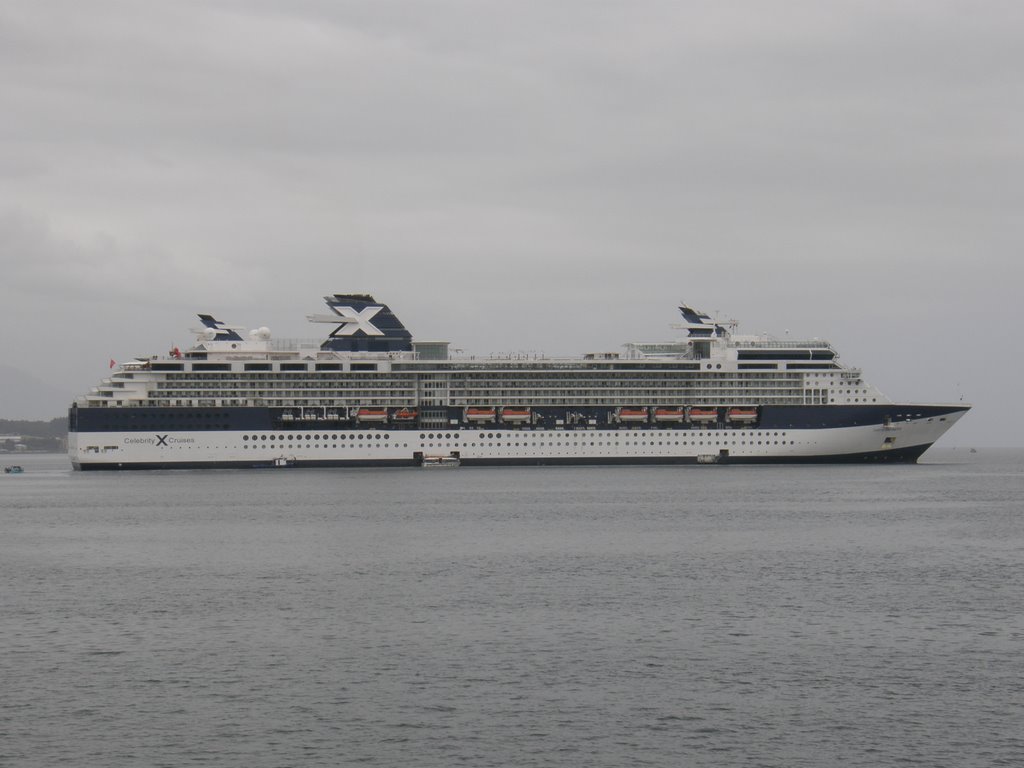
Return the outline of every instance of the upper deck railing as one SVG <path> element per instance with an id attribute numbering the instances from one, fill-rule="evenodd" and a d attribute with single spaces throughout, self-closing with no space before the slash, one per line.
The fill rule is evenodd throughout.
<path id="1" fill-rule="evenodd" d="M 830 349 L 832 345 L 828 342 L 819 340 L 803 341 L 791 341 L 765 340 L 763 341 L 729 341 L 728 346 L 734 348 L 790 349 Z"/>

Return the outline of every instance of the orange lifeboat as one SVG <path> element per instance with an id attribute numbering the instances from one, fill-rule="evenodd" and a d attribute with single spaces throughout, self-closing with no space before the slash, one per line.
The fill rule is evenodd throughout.
<path id="1" fill-rule="evenodd" d="M 682 422 L 685 418 L 685 410 L 681 408 L 656 408 L 654 412 L 654 420 L 657 422 Z"/>
<path id="2" fill-rule="evenodd" d="M 752 422 L 757 420 L 757 408 L 730 408 L 727 412 L 727 417 L 729 421 L 736 422 Z"/>
<path id="3" fill-rule="evenodd" d="M 648 421 L 649 413 L 647 408 L 629 408 L 623 407 L 618 410 L 617 417 L 620 422 L 635 423 Z"/>
<path id="4" fill-rule="evenodd" d="M 530 421 L 532 415 L 530 408 L 523 408 L 505 407 L 501 409 L 501 421 L 508 423 L 522 423 Z"/>
<path id="5" fill-rule="evenodd" d="M 408 423 L 416 420 L 418 416 L 418 412 L 417 409 L 403 408 L 394 413 L 393 418 L 396 422 Z"/>
<path id="6" fill-rule="evenodd" d="M 691 407 L 689 410 L 689 421 L 696 423 L 705 423 L 716 422 L 718 419 L 718 412 L 717 408 L 707 408 Z"/>
<path id="7" fill-rule="evenodd" d="M 358 408 L 356 415 L 357 422 L 386 422 L 388 418 L 387 410 L 384 408 Z"/>
<path id="8" fill-rule="evenodd" d="M 466 421 L 481 423 L 487 423 L 494 422 L 496 417 L 496 408 L 492 407 L 488 408 L 474 407 L 469 407 L 465 409 L 465 417 Z"/>

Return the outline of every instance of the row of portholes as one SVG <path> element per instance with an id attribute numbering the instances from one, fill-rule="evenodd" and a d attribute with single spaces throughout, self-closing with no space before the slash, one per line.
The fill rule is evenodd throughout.
<path id="1" fill-rule="evenodd" d="M 263 442 L 251 445 L 246 444 L 242 447 L 247 450 L 251 447 L 253 449 L 272 449 L 281 445 L 276 443 L 266 443 Z M 319 443 L 311 444 L 307 443 L 304 448 L 312 448 L 317 449 L 322 448 L 349 448 L 355 446 L 332 444 L 324 443 L 322 447 Z M 294 445 L 288 445 L 287 448 L 302 448 L 302 443 Z M 370 447 L 370 443 L 357 446 L 359 447 Z M 401 447 L 405 448 L 409 447 L 407 443 L 403 443 Z M 397 443 L 392 447 L 399 447 Z"/>
<path id="2" fill-rule="evenodd" d="M 500 440 L 504 437 L 508 439 L 511 439 L 516 436 L 514 433 L 505 433 L 504 435 L 500 433 L 481 433 L 478 435 L 471 435 L 471 437 L 477 437 L 480 439 L 495 439 Z M 546 440 L 549 442 L 554 440 L 565 439 L 565 433 L 551 433 L 545 434 L 541 433 L 534 436 L 536 441 L 537 440 L 542 442 Z M 763 436 L 766 437 L 780 437 L 780 432 L 769 433 L 765 432 L 766 433 L 759 433 L 748 435 L 752 438 L 756 436 L 759 437 Z M 734 433 L 728 435 L 735 442 L 736 437 L 747 437 L 747 433 Z M 427 435 L 421 434 L 420 439 L 435 439 L 435 435 L 432 433 Z M 444 438 L 449 438 L 452 436 L 445 433 Z M 781 437 L 786 437 L 787 436 L 785 432 L 781 433 Z M 439 439 L 443 436 L 437 433 L 436 438 Z M 454 437 L 459 438 L 458 433 Z M 614 444 L 619 445 L 618 440 Z M 674 444 L 680 444 L 678 440 Z M 595 444 L 591 440 L 591 445 Z M 624 444 L 629 445 L 628 441 Z M 587 444 L 585 440 L 583 444 Z M 613 443 L 609 442 L 609 446 Z M 579 444 L 575 442 L 572 444 Z M 662 444 L 660 441 L 658 444 Z M 520 443 L 516 443 L 517 446 Z M 648 443 L 642 443 L 645 445 Z M 558 444 L 561 445 L 560 441 Z"/>
<path id="3" fill-rule="evenodd" d="M 243 435 L 243 441 L 262 441 L 271 440 L 290 441 L 294 440 L 303 441 L 319 440 L 330 441 L 346 440 L 346 434 L 321 434 L 274 435 Z M 368 441 L 376 439 L 381 441 L 382 437 L 380 434 L 373 435 L 367 434 L 348 434 L 347 439 L 352 441 L 365 439 Z M 384 433 L 383 440 L 390 440 L 390 434 Z"/>
<path id="4" fill-rule="evenodd" d="M 734 441 L 702 441 L 689 443 L 680 441 L 636 442 L 631 443 L 607 442 L 564 442 L 559 441 L 538 446 L 524 443 L 506 443 L 504 447 L 539 447 L 543 448 L 556 447 L 584 447 L 588 446 L 605 447 L 627 447 L 632 446 L 636 447 L 659 446 L 713 446 L 726 446 L 747 445 L 747 441 Z M 756 445 L 780 445 L 780 441 L 757 441 Z M 795 441 L 782 440 L 781 445 L 795 445 Z M 468 443 L 465 447 L 478 447 L 477 443 Z M 480 447 L 488 447 L 488 445 L 480 443 Z M 490 447 L 502 447 L 500 443 Z M 755 445 L 752 439 L 748 445 Z M 432 443 L 427 447 L 435 447 Z"/>
<path id="5" fill-rule="evenodd" d="M 701 447 L 706 446 L 703 441 L 693 443 L 667 442 L 663 442 L 659 441 L 656 445 L 661 446 L 668 446 Z M 562 447 L 587 447 L 587 442 L 581 443 L 558 442 L 539 447 L 543 448 Z M 260 448 L 264 449 L 273 448 L 274 444 L 264 443 L 251 445 L 246 445 L 242 446 L 246 449 L 252 448 L 255 449 Z M 736 442 L 721 442 L 717 441 L 713 443 L 708 441 L 706 445 L 709 447 L 713 446 L 737 446 Z M 624 447 L 655 447 L 655 442 L 649 444 L 645 442 L 635 443 L 631 444 L 627 442 Z M 505 448 L 520 447 L 526 448 L 538 446 L 529 446 L 525 444 L 515 443 L 506 443 Z M 758 441 L 756 445 L 779 445 L 780 441 Z M 603 448 L 605 447 L 605 443 L 601 442 L 592 442 L 588 445 Z M 312 448 L 319 449 L 321 444 L 306 444 L 305 448 Z M 619 443 L 614 443 L 608 442 L 607 448 L 617 447 L 621 447 Z M 466 444 L 466 448 L 473 448 L 477 447 L 477 443 Z M 323 445 L 324 449 L 329 447 L 338 448 L 338 444 L 330 445 L 326 444 Z M 740 442 L 739 445 L 747 446 L 747 442 Z M 435 446 L 432 442 L 425 447 L 435 447 Z M 788 441 L 789 445 L 795 445 L 795 441 Z M 408 443 L 402 445 L 403 448 L 408 448 Z M 499 443 L 491 447 L 502 447 Z M 786 445 L 787 441 L 782 441 L 781 445 Z M 753 446 L 755 442 L 751 441 L 749 445 Z M 440 443 L 436 447 L 444 447 Z M 302 447 L 301 444 L 293 447 Z M 482 444 L 480 447 L 488 447 Z M 181 450 L 181 445 L 177 447 Z"/>
<path id="6" fill-rule="evenodd" d="M 276 435 L 273 434 L 269 435 L 243 435 L 243 441 L 263 442 L 270 441 L 315 441 L 319 442 L 321 438 L 325 441 L 331 441 L 346 440 L 346 434 L 308 434 L 304 435 L 300 434 L 295 435 L 291 434 L 286 435 L 282 434 Z M 420 439 L 428 440 L 453 439 L 451 438 L 459 439 L 460 434 L 444 433 L 425 433 L 420 435 Z M 361 440 L 371 441 L 376 440 L 378 441 L 382 439 L 382 434 L 370 434 L 348 434 L 347 439 L 352 441 Z M 561 446 L 562 442 L 558 440 L 559 435 L 542 435 L 536 435 L 536 439 L 542 442 L 546 441 Z M 484 438 L 501 440 L 503 436 L 501 433 L 481 433 L 479 436 L 480 440 Z M 679 441 L 672 442 L 664 441 L 666 442 L 658 441 L 657 445 L 668 444 L 680 445 Z M 769 436 L 779 437 L 780 433 L 777 432 L 773 433 L 764 433 L 766 437 Z M 383 440 L 390 440 L 390 434 L 384 433 Z M 613 443 L 609 440 L 608 445 L 620 445 L 617 440 Z M 695 445 L 704 445 L 704 441 L 692 443 Z M 634 444 L 647 446 L 647 442 L 634 443 Z M 510 438 L 514 435 L 506 433 L 503 437 Z M 730 444 L 737 444 L 734 436 Z M 574 441 L 572 445 L 579 445 L 580 441 Z M 738 437 L 745 437 L 745 433 L 740 433 Z M 721 444 L 719 441 L 714 441 L 715 446 Z M 589 445 L 595 445 L 595 441 L 590 441 Z M 631 445 L 630 441 L 625 441 L 625 445 Z M 582 444 L 587 446 L 587 441 L 583 440 Z M 689 445 L 690 443 L 684 441 L 682 445 Z M 784 431 L 780 436 L 787 437 Z M 604 442 L 598 442 L 597 445 L 604 445 Z M 569 441 L 565 441 L 565 445 L 569 445 Z M 519 447 L 519 441 L 514 444 Z M 711 445 L 710 439 L 706 444 Z M 653 440 L 649 445 L 654 445 Z M 529 444 L 523 442 L 524 446 Z M 751 445 L 753 445 L 753 440 L 751 440 Z M 775 444 L 779 444 L 776 439 Z M 783 444 L 787 444 L 784 439 Z M 763 443 L 758 441 L 759 445 Z M 746 444 L 746 441 L 740 444 Z M 791 440 L 789 444 L 793 444 Z"/>
<path id="7" fill-rule="evenodd" d="M 622 443 L 609 441 L 606 443 L 602 441 L 576 441 L 572 442 L 566 441 L 547 442 L 538 446 L 519 442 L 512 443 L 508 442 L 503 445 L 507 448 L 518 447 L 527 448 L 531 447 L 540 448 L 565 447 L 585 447 L 589 446 L 601 448 L 640 447 L 671 446 L 698 447 L 727 446 L 748 445 L 747 441 L 726 440 L 713 442 L 709 440 L 689 442 L 671 441 L 645 442 L 647 441 L 634 442 L 626 441 Z M 272 448 L 276 443 L 267 442 L 266 436 L 261 436 L 258 442 L 254 436 L 252 448 Z M 469 443 L 464 446 L 469 448 L 484 447 L 494 447 L 501 448 L 503 444 Z M 757 441 L 756 445 L 780 445 L 780 440 L 766 440 L 764 441 Z M 795 441 L 782 440 L 781 445 L 795 445 Z M 307 443 L 305 448 L 321 448 L 320 444 L 311 444 Z M 338 444 L 329 445 L 325 443 L 324 448 L 330 447 L 339 448 Z M 434 443 L 429 443 L 426 447 L 435 447 Z M 299 435 L 300 444 L 294 447 L 301 447 L 301 435 Z M 314 439 L 319 439 L 321 435 L 314 435 Z M 322 437 L 326 439 L 333 436 L 323 435 Z M 754 446 L 754 441 L 750 440 L 749 445 Z M 371 445 L 369 441 L 360 445 Z M 409 444 L 405 443 L 401 446 L 407 448 Z M 436 447 L 444 447 L 439 442 Z M 250 447 L 247 443 L 244 448 L 248 449 Z M 248 436 L 244 436 L 243 440 L 248 440 Z M 292 438 L 288 437 L 290 443 Z"/>

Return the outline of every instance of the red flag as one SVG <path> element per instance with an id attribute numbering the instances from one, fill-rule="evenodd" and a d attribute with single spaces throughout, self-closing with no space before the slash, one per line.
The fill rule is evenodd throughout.
<path id="1" fill-rule="evenodd" d="M 109 368 L 111 368 L 111 369 L 116 365 L 116 361 L 112 359 L 110 359 L 109 364 Z"/>

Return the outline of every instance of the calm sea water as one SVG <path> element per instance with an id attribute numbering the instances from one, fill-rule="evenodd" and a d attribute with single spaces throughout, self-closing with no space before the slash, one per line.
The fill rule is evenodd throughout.
<path id="1" fill-rule="evenodd" d="M 26 474 L 0 477 L 0 762 L 3 766 L 832 766 L 1019 766 L 1024 755 L 1024 452 L 932 450 L 923 465 L 837 467 L 465 468 L 454 470 L 305 470 L 73 473 L 62 456 L 18 456 Z"/>

